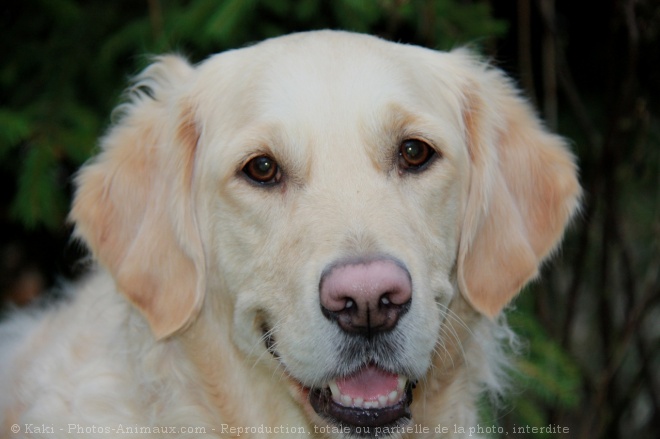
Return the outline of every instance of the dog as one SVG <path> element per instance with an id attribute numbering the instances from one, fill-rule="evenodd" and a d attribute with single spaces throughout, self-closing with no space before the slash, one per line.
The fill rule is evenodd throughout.
<path id="1" fill-rule="evenodd" d="M 477 402 L 484 393 L 496 395 L 506 387 L 507 327 L 501 312 L 527 282 L 537 277 L 541 264 L 556 248 L 580 201 L 576 162 L 563 139 L 547 130 L 505 74 L 464 49 L 442 52 L 341 31 L 317 31 L 284 36 L 216 55 L 195 66 L 176 54 L 160 57 L 136 77 L 114 123 L 100 143 L 100 152 L 80 170 L 71 215 L 76 234 L 89 248 L 96 263 L 61 304 L 15 314 L 2 325 L 0 371 L 0 424 L 5 437 L 193 437 L 425 438 L 479 436 Z"/>

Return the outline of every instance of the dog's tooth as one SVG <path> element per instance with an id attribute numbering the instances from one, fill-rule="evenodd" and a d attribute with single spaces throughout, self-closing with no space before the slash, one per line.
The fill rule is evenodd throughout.
<path id="1" fill-rule="evenodd" d="M 378 402 L 376 401 L 366 401 L 363 406 L 367 409 L 376 408 L 378 407 Z"/>
<path id="2" fill-rule="evenodd" d="M 399 402 L 398 401 L 400 397 L 400 393 L 397 391 L 392 391 L 388 396 L 388 401 L 391 403 Z"/>
<path id="3" fill-rule="evenodd" d="M 346 407 L 351 407 L 353 403 L 353 401 L 351 397 L 347 395 L 341 395 L 341 404 L 345 406 Z"/>
<path id="4" fill-rule="evenodd" d="M 386 407 L 387 407 L 388 401 L 388 396 L 381 395 L 380 397 L 379 395 L 378 401 L 380 405 L 381 408 Z"/>
<path id="5" fill-rule="evenodd" d="M 355 398 L 353 401 L 353 406 L 356 407 L 363 408 L 364 406 L 364 400 L 361 398 Z"/>
<path id="6" fill-rule="evenodd" d="M 402 376 L 398 376 L 398 383 L 397 390 L 400 392 L 404 390 L 408 379 Z"/>
<path id="7" fill-rule="evenodd" d="M 330 388 L 333 398 L 339 398 L 341 394 L 340 392 L 337 384 L 336 381 L 333 380 L 328 383 L 328 387 Z"/>

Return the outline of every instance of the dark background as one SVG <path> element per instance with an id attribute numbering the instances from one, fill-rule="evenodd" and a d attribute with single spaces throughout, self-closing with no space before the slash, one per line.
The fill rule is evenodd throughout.
<path id="1" fill-rule="evenodd" d="M 509 324 L 527 340 L 513 376 L 516 388 L 496 411 L 484 404 L 483 425 L 544 427 L 550 425 L 568 427 L 570 434 L 529 434 L 525 437 L 656 439 L 660 430 L 660 122 L 658 115 L 660 88 L 660 3 L 656 0 L 334 0 L 221 0 L 27 0 L 3 2 L 0 10 L 0 300 L 2 309 L 27 306 L 63 280 L 77 277 L 85 249 L 70 240 L 70 228 L 65 222 L 72 189 L 70 176 L 92 154 L 129 77 L 149 63 L 147 55 L 177 50 L 196 62 L 215 52 L 289 32 L 322 28 L 345 29 L 375 34 L 392 40 L 443 49 L 469 44 L 511 75 L 520 84 L 552 129 L 569 138 L 579 160 L 585 195 L 583 213 L 570 230 L 558 258 L 544 269 L 542 280 L 525 289 L 509 314 Z"/>

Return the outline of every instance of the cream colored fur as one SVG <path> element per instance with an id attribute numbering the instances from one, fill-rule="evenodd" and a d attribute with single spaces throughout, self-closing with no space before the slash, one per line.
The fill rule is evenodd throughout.
<path id="1" fill-rule="evenodd" d="M 304 392 L 342 371 L 341 330 L 320 313 L 319 276 L 329 264 L 346 257 L 389 255 L 405 263 L 414 287 L 411 308 L 395 328 L 399 343 L 392 362 L 420 380 L 413 397 L 411 425 L 430 432 L 392 437 L 459 437 L 479 422 L 475 405 L 482 391 L 499 392 L 504 384 L 502 346 L 509 334 L 500 313 L 554 249 L 579 201 L 575 162 L 562 139 L 547 132 L 505 76 L 461 50 L 446 53 L 386 42 L 369 36 L 327 31 L 287 36 L 212 57 L 195 67 L 175 55 L 159 58 L 139 76 L 117 122 L 102 141 L 100 154 L 80 171 L 72 216 L 79 237 L 88 244 L 99 266 L 71 292 L 70 298 L 52 309 L 14 315 L 0 330 L 0 437 L 238 437 L 345 437 L 319 433 L 327 424 L 312 411 Z M 408 173 L 397 167 L 398 145 L 407 138 L 421 139 L 437 150 L 437 158 L 424 172 Z M 272 187 L 260 187 L 240 172 L 248 160 L 266 154 L 279 163 L 283 179 Z M 279 358 L 268 353 L 262 329 L 267 327 Z M 144 435 L 144 429 L 168 428 L 168 434 Z M 435 433 L 446 426 L 448 435 Z"/>

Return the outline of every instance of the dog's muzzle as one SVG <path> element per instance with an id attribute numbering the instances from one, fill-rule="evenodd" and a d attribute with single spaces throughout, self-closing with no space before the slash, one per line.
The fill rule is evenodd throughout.
<path id="1" fill-rule="evenodd" d="M 321 310 L 326 318 L 337 325 L 348 336 L 369 343 L 395 328 L 400 318 L 408 312 L 412 299 L 412 287 L 411 276 L 403 264 L 392 258 L 380 258 L 345 260 L 332 265 L 322 273 L 319 289 Z M 361 365 L 354 373 L 330 380 L 325 387 L 312 390 L 309 394 L 310 403 L 318 415 L 331 422 L 349 428 L 354 435 L 374 437 L 379 429 L 404 425 L 411 419 L 410 406 L 412 399 L 412 383 L 406 376 L 389 371 L 372 361 Z"/>

